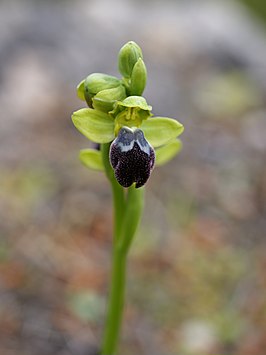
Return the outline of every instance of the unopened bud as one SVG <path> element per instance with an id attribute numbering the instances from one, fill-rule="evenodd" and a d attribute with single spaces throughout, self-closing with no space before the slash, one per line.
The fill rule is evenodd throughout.
<path id="1" fill-rule="evenodd" d="M 131 76 L 131 80 L 129 89 L 130 95 L 136 95 L 141 96 L 145 88 L 146 84 L 147 74 L 146 67 L 143 60 L 140 57 L 134 66 L 133 69 Z"/>
<path id="2" fill-rule="evenodd" d="M 92 99 L 92 104 L 93 108 L 106 113 L 112 110 L 113 110 L 114 105 L 117 100 L 123 100 L 126 98 L 126 94 L 125 89 L 123 85 L 121 85 L 114 88 L 103 90 L 97 93 Z"/>
<path id="3" fill-rule="evenodd" d="M 92 98 L 100 92 L 100 91 L 108 89 L 115 88 L 121 85 L 121 83 L 119 79 L 113 76 L 108 75 L 100 73 L 93 73 L 86 78 L 84 82 L 84 95 L 87 102 L 89 106 L 91 106 Z"/>
<path id="4" fill-rule="evenodd" d="M 135 42 L 131 41 L 127 43 L 120 49 L 120 51 L 118 57 L 118 64 L 120 73 L 126 78 L 130 78 L 133 70 L 134 65 L 135 65 L 139 58 L 143 58 L 141 49 Z"/>

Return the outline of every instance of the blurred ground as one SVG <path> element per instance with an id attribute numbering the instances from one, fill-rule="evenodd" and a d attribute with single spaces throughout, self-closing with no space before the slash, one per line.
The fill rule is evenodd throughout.
<path id="1" fill-rule="evenodd" d="M 130 39 L 142 46 L 149 76 L 145 95 L 155 114 L 176 117 L 186 126 L 182 137 L 184 148 L 180 155 L 165 167 L 155 170 L 147 186 L 145 215 L 132 249 L 128 272 L 127 304 L 120 351 L 119 355 L 264 355 L 266 351 L 266 64 L 266 35 L 264 22 L 234 1 L 103 1 L 25 1 L 0 1 L 0 340 L 0 355 L 92 355 L 99 345 L 103 328 L 110 259 L 112 218 L 110 190 L 103 175 L 86 170 L 77 159 L 79 149 L 88 147 L 89 142 L 75 130 L 70 120 L 71 112 L 84 105 L 76 97 L 75 88 L 78 82 L 91 72 L 104 72 L 117 75 L 116 56 L 121 46 Z"/>

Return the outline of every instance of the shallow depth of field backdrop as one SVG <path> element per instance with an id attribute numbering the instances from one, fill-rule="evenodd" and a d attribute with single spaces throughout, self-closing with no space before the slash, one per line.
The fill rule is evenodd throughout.
<path id="1" fill-rule="evenodd" d="M 142 46 L 148 71 L 148 84 L 144 94 L 156 115 L 175 117 L 186 126 L 182 138 L 184 148 L 180 155 L 163 168 L 154 171 L 147 185 L 145 214 L 131 252 L 128 271 L 127 302 L 119 355 L 264 355 L 266 351 L 266 41 L 265 4 L 253 1 L 254 11 L 235 1 L 127 1 L 123 0 L 59 1 L 16 1 L 0 2 L 0 355 L 90 355 L 99 344 L 103 327 L 109 270 L 112 224 L 111 198 L 108 184 L 103 174 L 86 170 L 77 159 L 79 149 L 89 147 L 89 142 L 73 128 L 70 118 L 71 112 L 85 105 L 76 98 L 75 87 L 79 81 L 92 72 L 104 72 L 118 76 L 116 57 L 119 48 L 130 39 Z"/>

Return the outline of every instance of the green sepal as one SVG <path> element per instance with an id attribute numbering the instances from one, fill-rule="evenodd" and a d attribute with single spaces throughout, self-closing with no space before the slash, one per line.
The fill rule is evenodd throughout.
<path id="1" fill-rule="evenodd" d="M 89 108 L 83 108 L 73 113 L 72 118 L 73 123 L 78 130 L 85 136 L 92 141 L 98 143 L 108 143 L 114 139 L 114 122 L 111 117 L 107 114 L 97 110 Z"/>
<path id="2" fill-rule="evenodd" d="M 108 112 L 112 110 L 113 110 L 114 105 L 117 100 L 122 100 L 126 97 L 126 93 L 124 85 L 120 85 L 114 88 L 103 90 L 99 92 L 93 97 L 92 101 L 92 105 L 94 108 L 107 113 Z"/>
<path id="3" fill-rule="evenodd" d="M 156 159 L 155 162 L 156 166 L 160 166 L 163 165 L 169 161 L 177 155 L 182 148 L 182 142 L 178 139 L 175 140 L 163 146 L 156 149 L 155 151 L 156 155 Z"/>
<path id="4" fill-rule="evenodd" d="M 84 85 L 85 79 L 81 81 L 77 86 L 77 95 L 80 100 L 85 101 L 86 101 L 84 94 Z"/>
<path id="5" fill-rule="evenodd" d="M 168 143 L 177 137 L 183 132 L 184 128 L 182 124 L 175 120 L 170 118 L 164 117 L 152 117 L 147 120 L 143 121 L 141 128 L 146 138 L 153 147 L 158 147 Z"/>
<path id="6" fill-rule="evenodd" d="M 104 168 L 102 159 L 102 155 L 100 151 L 99 150 L 91 149 L 82 149 L 79 154 L 79 158 L 83 165 L 84 165 L 88 168 L 99 171 L 104 171 Z"/>
<path id="7" fill-rule="evenodd" d="M 143 58 L 141 48 L 133 41 L 129 41 L 120 49 L 118 57 L 118 65 L 120 73 L 126 78 L 130 78 L 132 73 L 133 68 L 135 64 L 138 60 L 139 58 Z"/>
<path id="8" fill-rule="evenodd" d="M 135 65 L 134 66 L 131 76 L 131 80 L 129 90 L 130 95 L 142 95 L 146 85 L 147 73 L 146 67 L 142 58 L 139 58 Z"/>

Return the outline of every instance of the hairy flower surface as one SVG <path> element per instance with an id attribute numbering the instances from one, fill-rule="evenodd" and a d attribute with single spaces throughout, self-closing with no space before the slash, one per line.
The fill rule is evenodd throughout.
<path id="1" fill-rule="evenodd" d="M 131 129 L 127 127 L 122 127 L 117 137 L 112 143 L 110 149 L 110 160 L 111 164 L 114 169 L 117 181 L 124 187 L 130 187 L 135 181 L 137 189 L 145 184 L 149 177 L 155 161 L 155 155 L 154 150 L 145 138 L 143 132 L 139 129 Z"/>

